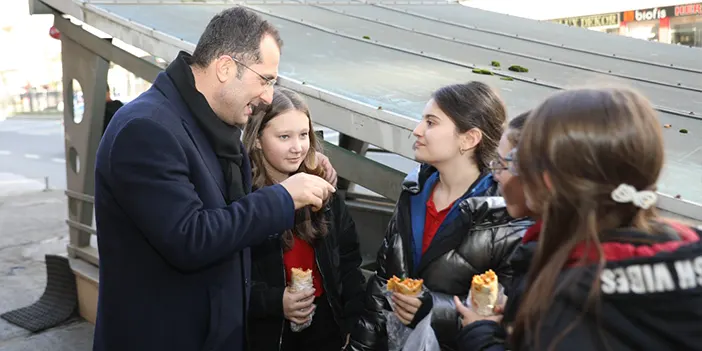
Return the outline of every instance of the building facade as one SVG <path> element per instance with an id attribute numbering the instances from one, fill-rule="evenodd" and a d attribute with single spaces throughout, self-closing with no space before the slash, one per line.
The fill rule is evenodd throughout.
<path id="1" fill-rule="evenodd" d="M 617 13 L 610 13 L 577 17 L 555 19 L 550 21 L 571 26 L 586 28 L 593 30 L 632 37 L 640 39 L 665 43 L 698 47 L 702 47 L 702 2 L 633 10 Z"/>

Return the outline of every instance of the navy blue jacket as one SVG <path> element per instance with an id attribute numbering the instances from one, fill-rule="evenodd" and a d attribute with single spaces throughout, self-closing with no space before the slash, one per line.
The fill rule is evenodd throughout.
<path id="1" fill-rule="evenodd" d="M 183 350 L 232 351 L 245 350 L 245 317 L 250 291 L 250 247 L 264 242 L 268 236 L 294 227 L 294 204 L 288 192 L 279 184 L 252 193 L 229 205 L 225 202 L 223 172 L 213 150 L 170 79 L 165 73 L 160 73 L 150 89 L 117 112 L 108 127 L 98 148 L 95 173 L 95 204 L 100 262 L 100 280 L 98 310 L 93 351 Z M 246 155 L 242 167 L 244 189 L 251 189 L 251 173 L 249 160 Z"/>

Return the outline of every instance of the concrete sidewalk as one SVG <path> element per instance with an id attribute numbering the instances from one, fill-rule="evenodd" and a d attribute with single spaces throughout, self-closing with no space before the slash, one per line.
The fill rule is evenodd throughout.
<path id="1" fill-rule="evenodd" d="M 66 254 L 66 245 L 68 241 L 68 228 L 64 221 L 67 213 L 67 200 L 63 191 L 32 191 L 17 195 L 0 197 L 0 313 L 33 304 L 42 294 L 46 283 L 46 274 L 44 258 L 46 254 Z M 77 321 L 35 334 L 31 334 L 27 331 L 0 319 L 0 351 L 87 351 L 92 349 L 93 325 L 81 320 Z"/>
<path id="2" fill-rule="evenodd" d="M 23 113 L 5 116 L 5 119 L 32 119 L 53 120 L 60 120 L 64 118 L 63 113 L 55 113 L 39 112 L 34 113 Z"/>

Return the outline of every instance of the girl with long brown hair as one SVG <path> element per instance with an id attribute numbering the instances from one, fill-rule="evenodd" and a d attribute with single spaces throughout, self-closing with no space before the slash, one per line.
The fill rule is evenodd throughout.
<path id="1" fill-rule="evenodd" d="M 338 350 L 347 342 L 351 327 L 355 323 L 362 308 L 364 278 L 360 269 L 362 260 L 355 226 L 342 199 L 335 195 L 317 212 L 308 207 L 297 211 L 293 229 L 272 237 L 262 245 L 252 248 L 252 287 L 248 327 L 249 349 L 257 351 Z M 309 109 L 303 99 L 293 91 L 276 87 L 271 104 L 256 111 L 245 127 L 243 140 L 251 159 L 253 174 L 253 187 L 257 189 L 279 183 L 295 173 L 304 172 L 324 177 L 324 170 L 316 161 L 316 153 L 322 150 L 314 132 Z M 311 271 L 313 288 L 295 292 L 290 286 L 294 268 Z"/>
<path id="2" fill-rule="evenodd" d="M 474 81 L 441 87 L 432 95 L 413 134 L 416 138 L 415 159 L 423 164 L 406 177 L 400 197 L 378 253 L 376 274 L 369 280 L 365 310 L 352 336 L 349 346 L 350 351 L 382 351 L 390 348 L 386 314 L 392 309 L 385 297 L 384 283 L 394 276 L 421 279 L 426 290 L 422 296 L 414 297 L 396 293 L 392 293 L 395 317 L 412 329 L 431 312 L 431 324 L 442 350 L 457 350 L 457 317 L 453 296 L 458 295 L 465 299 L 471 287 L 471 277 L 493 269 L 502 285 L 509 285 L 512 274 L 509 259 L 528 223 L 513 219 L 507 212 L 505 201 L 498 193 L 499 186 L 493 176 L 491 166 L 506 118 L 504 102 L 493 89 L 484 83 Z"/>
<path id="3" fill-rule="evenodd" d="M 535 109 L 529 116 L 516 153 L 516 169 L 523 184 L 528 207 L 542 217 L 536 249 L 527 278 L 526 291 L 520 301 L 513 331 L 506 334 L 495 322 L 477 321 L 482 328 L 493 327 L 496 335 L 507 335 L 511 350 L 700 350 L 702 343 L 702 248 L 699 230 L 660 217 L 655 213 L 656 185 L 664 164 L 664 150 L 662 129 L 655 111 L 644 97 L 629 89 L 571 89 L 552 96 Z M 505 349 L 505 345 L 498 342 L 479 346 L 463 333 L 462 350 Z"/>
<path id="4" fill-rule="evenodd" d="M 507 210 L 512 217 L 530 219 L 529 223 L 536 220 L 525 232 L 521 242 L 510 258 L 510 264 L 513 271 L 512 280 L 505 288 L 508 299 L 505 305 L 496 307 L 498 313 L 494 316 L 482 317 L 470 309 L 462 305 L 458 298 L 454 301 L 461 316 L 461 322 L 463 326 L 470 326 L 460 331 L 461 347 L 467 350 L 482 350 L 491 346 L 502 347 L 496 340 L 505 340 L 505 328 L 495 323 L 501 320 L 504 326 L 511 326 L 515 319 L 521 296 L 524 292 L 527 273 L 536 247 L 536 240 L 541 227 L 539 215 L 530 210 L 526 202 L 523 185 L 516 169 L 515 161 L 517 148 L 529 111 L 527 111 L 510 120 L 500 140 L 497 150 L 497 156 L 490 164 L 494 179 L 498 182 L 500 194 L 504 197 Z"/>

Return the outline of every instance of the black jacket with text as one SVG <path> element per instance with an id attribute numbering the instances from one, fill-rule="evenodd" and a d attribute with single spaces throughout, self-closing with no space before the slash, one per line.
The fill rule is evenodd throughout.
<path id="1" fill-rule="evenodd" d="M 541 325 L 538 345 L 534 335 L 527 335 L 527 341 L 521 346 L 508 345 L 505 326 L 513 323 L 526 287 L 526 273 L 536 248 L 536 242 L 526 240 L 515 253 L 512 264 L 519 278 L 507 303 L 502 324 L 489 321 L 479 321 L 462 328 L 458 339 L 461 351 L 544 350 L 562 350 L 575 351 L 584 350 L 702 350 L 702 258 L 701 232 L 679 225 L 661 225 L 658 235 L 649 235 L 627 228 L 614 231 L 604 236 L 602 240 L 607 263 L 600 275 L 599 307 L 582 314 L 597 269 L 595 265 L 571 266 L 561 272 L 558 283 L 566 287 L 553 293 L 552 302 Z"/>

